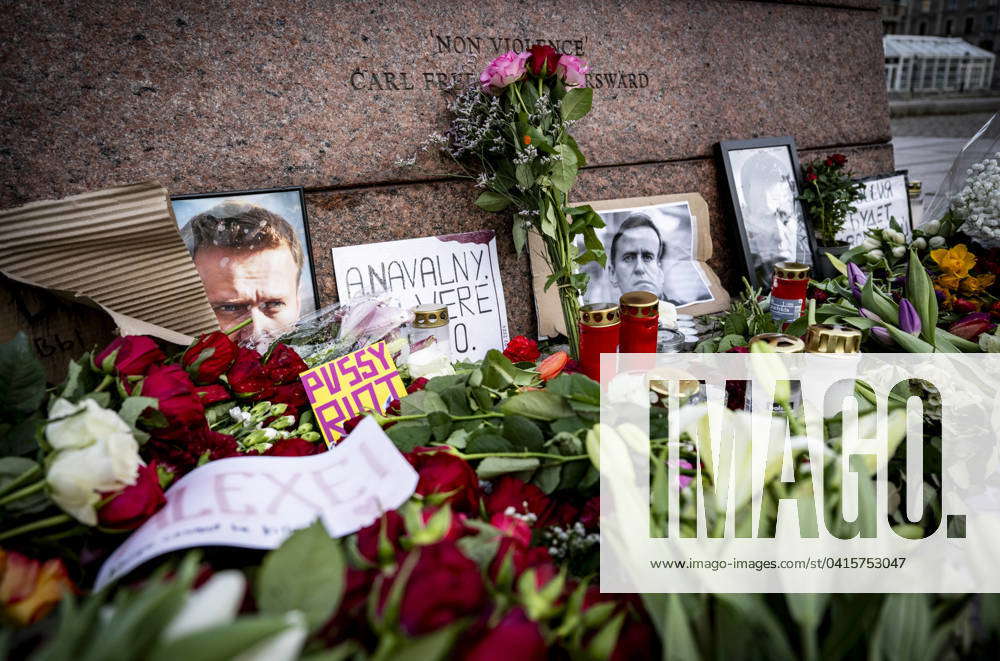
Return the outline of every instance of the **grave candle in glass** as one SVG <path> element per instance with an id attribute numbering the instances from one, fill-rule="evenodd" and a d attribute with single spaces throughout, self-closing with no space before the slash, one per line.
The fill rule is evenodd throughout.
<path id="1" fill-rule="evenodd" d="M 580 370 L 587 376 L 595 380 L 600 380 L 600 358 L 602 353 L 618 353 L 621 323 L 618 304 L 610 303 L 594 303 L 585 305 L 580 308 L 580 329 L 579 340 Z"/>
<path id="2" fill-rule="evenodd" d="M 409 341 L 412 349 L 417 350 L 433 343 L 440 345 L 440 349 L 445 356 L 450 356 L 451 347 L 448 310 L 447 306 L 438 304 L 425 304 L 416 306 L 413 310 L 414 318 L 409 335 Z"/>
<path id="3" fill-rule="evenodd" d="M 806 308 L 808 285 L 809 281 L 809 265 L 793 262 L 777 262 L 774 267 L 771 286 L 770 311 L 772 319 L 785 325 L 789 324 L 799 318 Z"/>
<path id="4" fill-rule="evenodd" d="M 621 338 L 621 353 L 656 353 L 659 318 L 659 298 L 654 294 L 643 291 L 634 291 L 623 294 L 620 299 L 620 305 L 622 321 Z"/>

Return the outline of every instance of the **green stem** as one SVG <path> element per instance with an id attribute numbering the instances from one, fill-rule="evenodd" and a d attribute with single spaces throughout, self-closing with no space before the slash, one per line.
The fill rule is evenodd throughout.
<path id="1" fill-rule="evenodd" d="M 6 485 L 0 488 L 0 495 L 6 494 L 19 487 L 23 484 L 30 481 L 41 473 L 41 468 L 37 463 Z"/>
<path id="2" fill-rule="evenodd" d="M 46 481 L 42 480 L 33 484 L 8 494 L 2 498 L 0 498 L 0 506 L 2 506 L 34 493 L 45 488 Z"/>
<path id="3" fill-rule="evenodd" d="M 71 516 L 67 514 L 62 514 L 43 519 L 0 533 L 0 540 L 8 539 L 29 532 L 45 528 L 52 527 L 69 522 L 73 520 Z"/>
<path id="4" fill-rule="evenodd" d="M 426 419 L 430 413 L 424 413 L 422 414 L 417 414 L 394 416 L 376 416 L 376 418 L 381 424 L 385 424 L 389 422 L 401 422 Z M 503 413 L 495 412 L 484 412 L 486 413 L 464 416 L 449 416 L 452 421 L 465 421 L 478 420 L 492 418 L 501 418 L 505 417 Z"/>
<path id="5" fill-rule="evenodd" d="M 247 318 L 238 324 L 227 330 L 224 332 L 228 335 L 231 335 L 249 325 L 253 322 L 252 316 Z"/>
<path id="6" fill-rule="evenodd" d="M 465 460 L 470 460 L 483 459 L 491 457 L 512 458 L 533 458 L 548 459 L 562 463 L 587 459 L 590 459 L 588 454 L 565 456 L 552 454 L 532 452 L 496 452 L 494 453 L 480 453 L 468 454 L 458 453 L 459 457 Z"/>
<path id="7" fill-rule="evenodd" d="M 789 423 L 789 428 L 794 435 L 800 435 L 805 434 L 805 428 L 802 422 L 793 412 L 789 403 L 787 401 L 780 403 L 785 416 Z"/>

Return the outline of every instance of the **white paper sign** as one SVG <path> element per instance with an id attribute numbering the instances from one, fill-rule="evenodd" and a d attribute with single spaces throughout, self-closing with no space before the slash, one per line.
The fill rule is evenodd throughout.
<path id="1" fill-rule="evenodd" d="M 867 230 L 878 229 L 886 229 L 890 227 L 890 218 L 895 217 L 908 241 L 911 235 L 911 220 L 909 202 L 905 175 L 900 173 L 864 180 L 865 190 L 865 198 L 855 204 L 857 211 L 849 215 L 841 231 L 837 234 L 836 238 L 849 244 L 852 248 L 863 243 Z"/>
<path id="2" fill-rule="evenodd" d="M 294 531 L 308 526 L 319 517 L 332 537 L 346 536 L 373 522 L 385 511 L 399 507 L 413 494 L 418 480 L 417 474 L 372 417 L 366 417 L 350 435 L 329 452 L 303 457 L 238 457 L 213 461 L 189 473 L 173 485 L 166 494 L 167 504 L 117 548 L 102 566 L 95 584 L 95 591 L 158 555 L 185 548 L 216 546 L 275 549 Z"/>
<path id="3" fill-rule="evenodd" d="M 491 229 L 475 232 L 333 248 L 332 252 L 339 299 L 347 302 L 359 296 L 389 292 L 396 294 L 403 305 L 412 307 L 423 304 L 438 303 L 447 305 L 450 318 L 452 358 L 456 360 L 479 360 L 491 349 L 504 349 L 509 339 L 507 315 L 500 273 L 495 234 Z"/>

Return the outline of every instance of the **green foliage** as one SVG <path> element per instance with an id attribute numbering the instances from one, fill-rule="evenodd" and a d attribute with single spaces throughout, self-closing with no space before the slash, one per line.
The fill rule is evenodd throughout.
<path id="1" fill-rule="evenodd" d="M 818 159 L 803 166 L 804 179 L 803 190 L 799 198 L 805 203 L 806 209 L 813 222 L 814 229 L 820 240 L 831 246 L 834 242 L 848 215 L 857 210 L 853 203 L 864 198 L 864 185 L 853 180 L 850 172 L 844 169 L 845 159 L 840 155 L 834 155 L 826 159 Z"/>
<path id="2" fill-rule="evenodd" d="M 305 614 L 310 630 L 317 628 L 329 619 L 339 604 L 345 588 L 346 565 L 339 543 L 330 537 L 322 523 L 318 520 L 309 527 L 296 531 L 277 549 L 268 554 L 263 561 L 256 583 L 256 596 L 260 612 L 267 614 L 281 614 L 297 609 Z"/>

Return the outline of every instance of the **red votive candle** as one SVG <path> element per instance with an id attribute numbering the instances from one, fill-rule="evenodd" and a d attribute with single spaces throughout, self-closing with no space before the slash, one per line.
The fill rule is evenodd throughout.
<path id="1" fill-rule="evenodd" d="M 621 323 L 618 304 L 610 303 L 594 303 L 585 305 L 580 308 L 580 334 L 579 345 L 580 357 L 579 364 L 581 372 L 595 380 L 600 380 L 601 353 L 618 353 Z"/>
<path id="2" fill-rule="evenodd" d="M 654 293 L 642 291 L 634 291 L 623 294 L 620 299 L 620 305 L 622 321 L 620 349 L 622 353 L 656 353 L 657 345 L 659 299 Z"/>
<path id="3" fill-rule="evenodd" d="M 810 266 L 794 262 L 777 262 L 774 267 L 771 286 L 770 311 L 772 319 L 783 324 L 789 324 L 799 318 L 806 310 Z"/>

